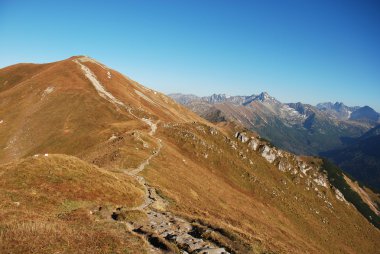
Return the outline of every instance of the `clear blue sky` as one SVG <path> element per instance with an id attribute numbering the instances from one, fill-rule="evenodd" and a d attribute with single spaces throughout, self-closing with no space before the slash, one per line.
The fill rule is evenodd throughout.
<path id="1" fill-rule="evenodd" d="M 219 93 L 247 95 L 266 91 L 284 102 L 303 102 L 313 104 L 326 101 L 342 101 L 349 105 L 368 105 L 380 112 L 380 1 L 376 0 L 314 0 L 210 1 L 149 0 L 123 1 L 74 1 L 0 0 L 0 68 L 19 62 L 50 62 L 81 54 L 92 56 L 110 67 L 120 71 L 146 86 L 168 93 L 177 92 L 204 95 Z"/>

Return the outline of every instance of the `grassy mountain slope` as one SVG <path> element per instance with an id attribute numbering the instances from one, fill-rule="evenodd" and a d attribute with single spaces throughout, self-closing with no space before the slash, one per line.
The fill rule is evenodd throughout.
<path id="1" fill-rule="evenodd" d="M 335 187 L 328 183 L 319 158 L 300 157 L 281 150 L 257 138 L 255 134 L 228 123 L 216 127 L 160 93 L 146 88 L 101 64 L 85 57 L 74 57 L 66 60 L 37 67 L 28 64 L 13 66 L 0 70 L 0 121 L 0 161 L 4 163 L 0 168 L 3 205 L 1 216 L 0 239 L 9 252 L 47 252 L 59 251 L 64 253 L 79 252 L 122 253 L 126 250 L 137 253 L 194 252 L 204 245 L 231 253 L 374 253 L 380 248 L 379 241 L 380 233 L 350 204 L 337 198 Z M 11 82 L 13 73 L 21 73 L 23 77 Z M 74 240 L 69 242 L 66 235 L 75 235 Z M 33 155 L 46 153 L 50 155 L 34 157 Z M 17 239 L 19 244 L 12 244 L 11 239 Z M 52 152 L 67 154 L 51 156 Z M 35 239 L 46 239 L 43 244 Z M 21 66 L 24 71 L 14 71 Z M 34 221 L 41 222 L 37 228 Z"/>
<path id="2" fill-rule="evenodd" d="M 0 162 L 48 151 L 54 153 L 77 154 L 100 142 L 108 139 L 115 132 L 122 130 L 126 127 L 135 128 L 148 128 L 135 119 L 126 109 L 120 110 L 120 106 L 101 96 L 84 74 L 80 66 L 72 60 L 79 59 L 84 59 L 82 64 L 88 67 L 96 74 L 96 78 L 104 85 L 105 89 L 121 100 L 125 102 L 125 106 L 137 115 L 164 120 L 189 121 L 193 120 L 202 121 L 199 117 L 189 112 L 165 96 L 142 86 L 119 73 L 84 57 L 75 57 L 62 61 L 43 65 L 23 64 L 14 65 L 0 70 L 0 122 Z M 107 73 L 111 74 L 109 79 Z"/>
<path id="3" fill-rule="evenodd" d="M 107 209 L 113 209 L 119 205 L 133 206 L 143 202 L 143 192 L 138 183 L 124 174 L 110 172 L 89 164 L 74 157 L 63 155 L 50 155 L 46 157 L 42 155 L 38 157 L 31 157 L 0 166 L 0 198 L 1 202 L 0 217 L 0 253 L 88 253 L 144 253 L 147 244 L 143 239 L 126 231 L 122 225 L 117 225 L 104 216 L 107 214 Z"/>

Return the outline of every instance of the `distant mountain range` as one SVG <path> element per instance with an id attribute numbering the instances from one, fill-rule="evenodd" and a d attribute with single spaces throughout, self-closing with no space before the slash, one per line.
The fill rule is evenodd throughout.
<path id="1" fill-rule="evenodd" d="M 341 102 L 331 103 L 332 102 L 328 102 L 326 103 L 319 103 L 316 107 L 322 111 L 324 111 L 333 116 L 334 116 L 339 119 L 343 120 L 366 121 L 373 123 L 375 123 L 379 121 L 379 114 L 375 110 L 368 106 L 361 107 L 357 106 L 351 107 L 345 105 Z"/>
<path id="2" fill-rule="evenodd" d="M 250 130 L 255 131 L 264 138 L 269 140 L 276 145 L 282 148 L 298 154 L 304 154 L 315 155 L 325 151 L 340 148 L 344 146 L 344 140 L 359 137 L 379 123 L 379 113 L 367 106 L 361 107 L 358 106 L 352 107 L 347 106 L 342 103 L 321 103 L 315 106 L 301 103 L 282 103 L 264 91 L 258 95 L 242 96 L 228 96 L 224 94 L 214 94 L 210 96 L 200 97 L 194 95 L 176 94 L 170 94 L 169 96 L 204 118 L 212 122 L 231 121 L 235 121 Z"/>

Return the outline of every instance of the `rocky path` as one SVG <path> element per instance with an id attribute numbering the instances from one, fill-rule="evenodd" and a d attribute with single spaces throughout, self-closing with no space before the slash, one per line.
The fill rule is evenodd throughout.
<path id="1" fill-rule="evenodd" d="M 135 178 L 143 187 L 145 192 L 145 198 L 143 204 L 137 207 L 132 208 L 132 210 L 139 210 L 146 214 L 149 222 L 142 224 L 131 224 L 130 227 L 136 232 L 147 236 L 151 232 L 152 232 L 177 246 L 181 253 L 220 254 L 229 254 L 226 250 L 207 240 L 195 237 L 192 235 L 193 227 L 188 221 L 178 217 L 171 213 L 166 211 L 167 202 L 162 197 L 158 195 L 156 189 L 148 184 L 144 177 L 138 174 L 142 171 L 149 165 L 150 161 L 160 153 L 162 146 L 162 141 L 156 137 L 157 147 L 150 156 L 137 167 L 131 170 L 124 170 L 124 172 Z M 157 123 L 153 123 L 150 119 L 142 118 L 141 120 L 150 126 L 150 130 L 149 135 L 153 137 L 157 129 Z M 152 253 L 156 253 L 160 250 L 151 242 L 153 246 L 151 250 Z"/>
<path id="2" fill-rule="evenodd" d="M 86 78 L 90 81 L 100 96 L 116 106 L 126 109 L 130 114 L 150 127 L 149 135 L 155 139 L 157 143 L 157 147 L 150 156 L 146 159 L 137 167 L 131 170 L 125 169 L 123 171 L 133 177 L 143 186 L 145 194 L 144 202 L 140 206 L 129 209 L 142 212 L 146 215 L 148 219 L 146 223 L 134 224 L 127 225 L 135 232 L 146 236 L 151 244 L 150 253 L 162 253 L 162 250 L 170 251 L 159 238 L 165 239 L 173 244 L 183 253 L 218 254 L 228 254 L 226 250 L 207 240 L 192 236 L 193 229 L 191 224 L 185 220 L 176 216 L 171 213 L 166 211 L 166 201 L 158 195 L 156 189 L 148 184 L 144 177 L 138 174 L 142 171 L 149 165 L 150 161 L 160 153 L 162 146 L 162 141 L 154 136 L 157 129 L 157 124 L 148 118 L 139 118 L 132 112 L 132 108 L 129 107 L 115 97 L 109 92 L 105 88 L 90 69 L 82 63 L 88 61 L 98 63 L 94 60 L 86 57 L 83 57 L 73 60 L 81 69 Z M 109 79 L 111 74 L 108 70 L 107 74 Z M 103 70 L 106 67 L 102 66 Z M 113 219 L 115 212 L 112 216 Z M 152 236 L 154 233 L 156 236 Z"/>

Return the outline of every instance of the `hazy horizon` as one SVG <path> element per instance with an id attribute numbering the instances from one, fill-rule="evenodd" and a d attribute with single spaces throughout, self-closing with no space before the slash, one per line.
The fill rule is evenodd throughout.
<path id="1" fill-rule="evenodd" d="M 369 106 L 380 112 L 380 25 L 380 5 L 377 1 L 368 0 L 364 1 L 234 1 L 194 1 L 190 2 L 158 1 L 143 3 L 136 1 L 91 1 L 91 4 L 73 1 L 56 2 L 46 1 L 0 1 L 0 29 L 2 36 L 0 43 L 0 67 L 22 62 L 50 62 L 64 59 L 74 55 L 88 55 L 125 74 L 142 84 L 165 93 L 189 93 L 203 96 L 218 93 L 249 95 L 265 91 L 282 102 L 301 102 L 314 105 L 323 102 L 341 102 L 349 106 Z"/>

